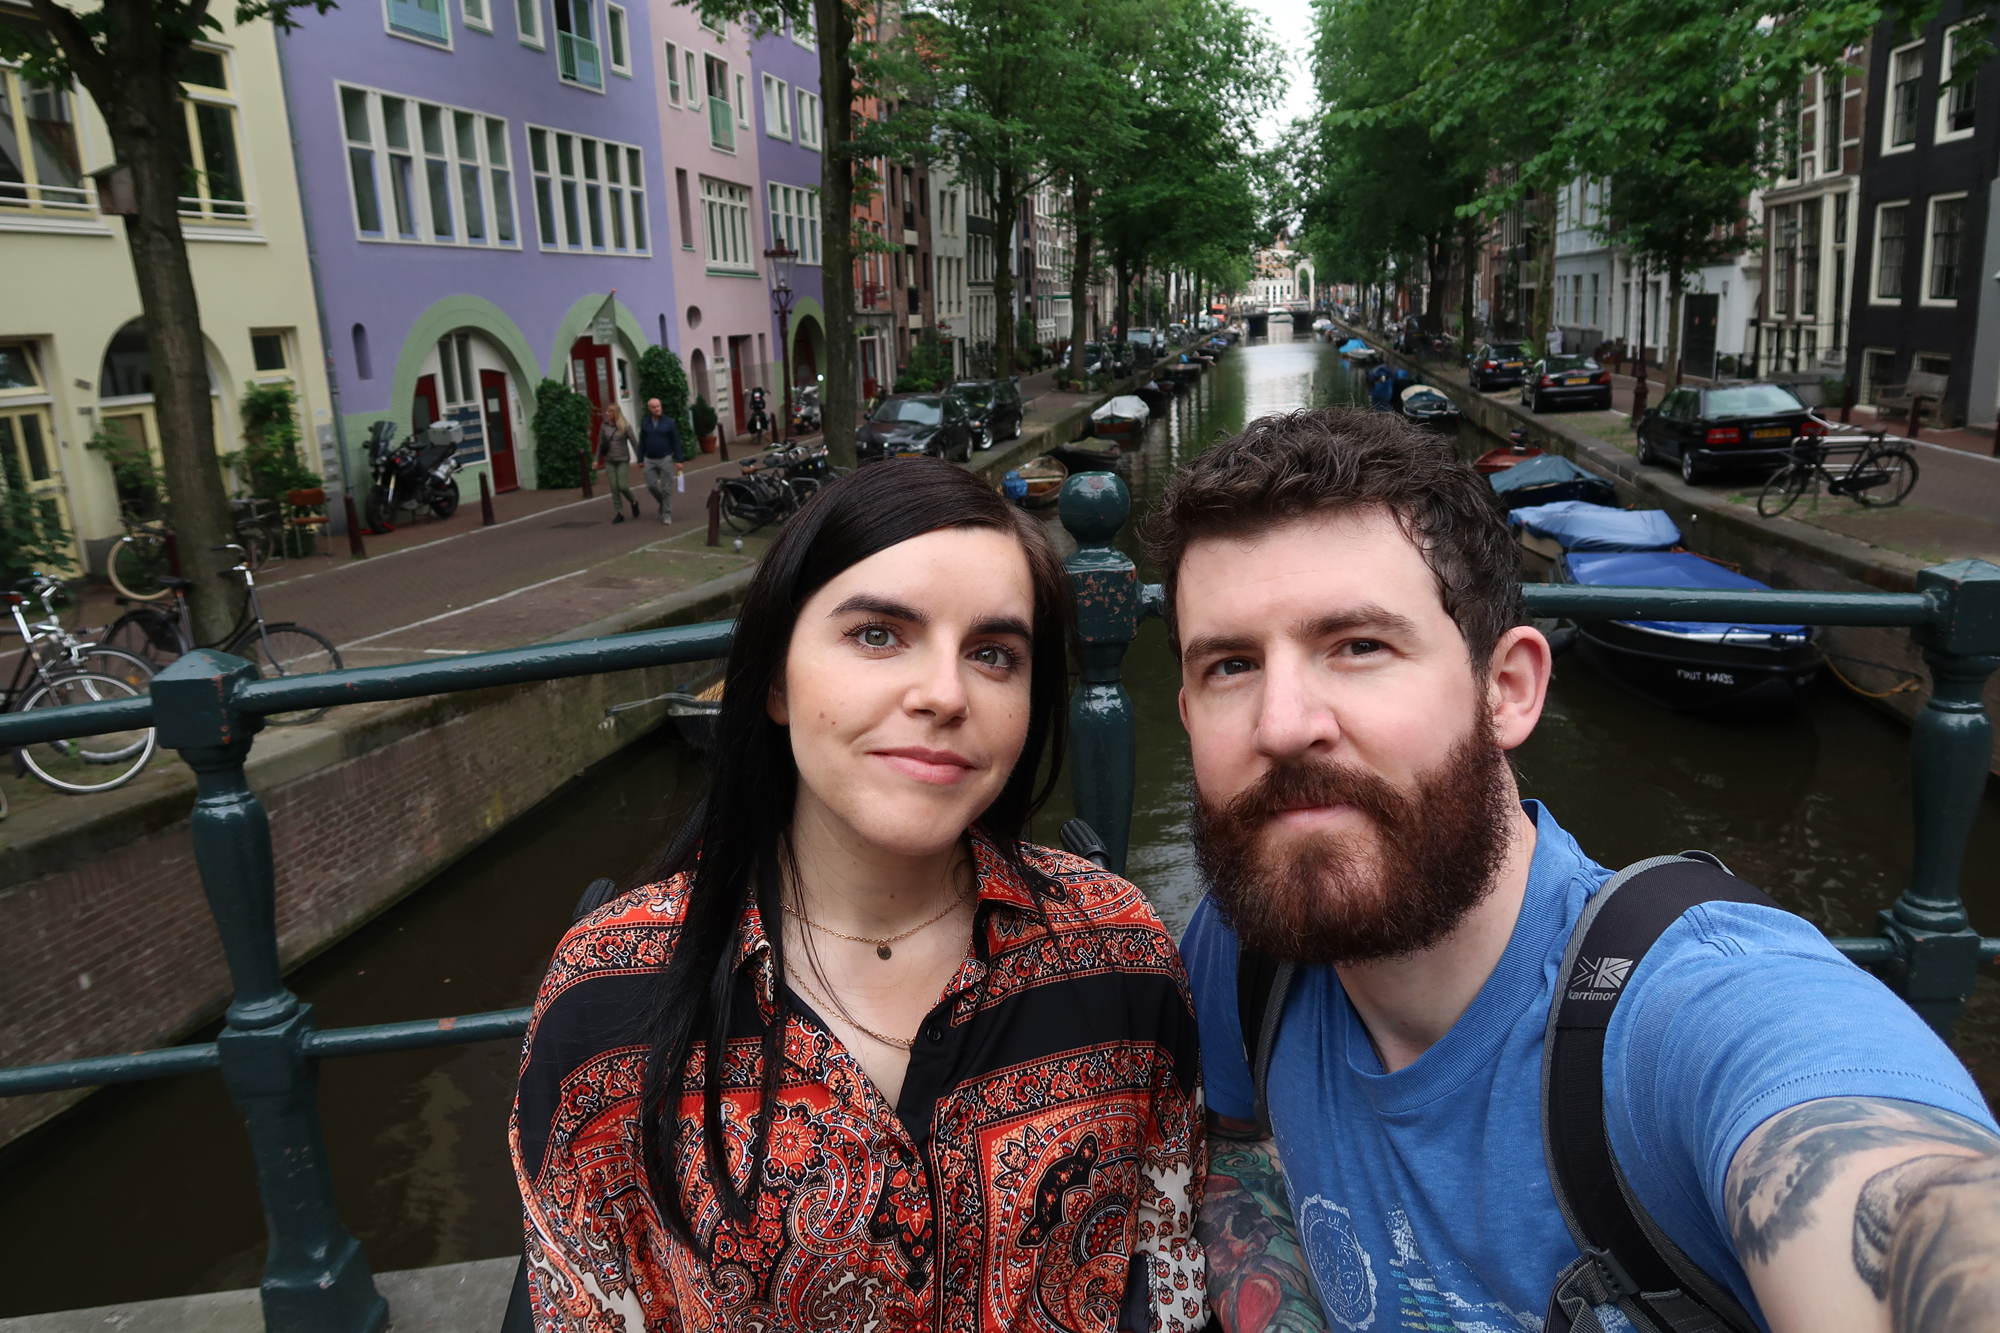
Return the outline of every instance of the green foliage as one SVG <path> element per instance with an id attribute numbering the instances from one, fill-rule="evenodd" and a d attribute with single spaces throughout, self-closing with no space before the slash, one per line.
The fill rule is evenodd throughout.
<path id="1" fill-rule="evenodd" d="M 122 431 L 109 432 L 99 429 L 86 442 L 86 448 L 104 455 L 111 469 L 121 512 L 126 518 L 147 521 L 160 517 L 164 509 L 165 494 L 163 481 L 146 445 Z"/>
<path id="2" fill-rule="evenodd" d="M 291 489 L 320 489 L 323 480 L 298 457 L 300 429 L 296 414 L 296 397 L 290 384 L 253 384 L 246 389 L 238 405 L 244 422 L 245 449 L 227 456 L 226 461 L 238 469 L 251 495 L 280 502 Z"/>
<path id="3" fill-rule="evenodd" d="M 645 403 L 654 398 L 660 399 L 663 413 L 678 423 L 682 439 L 683 459 L 692 458 L 698 447 L 690 410 L 690 385 L 680 358 L 664 346 L 651 346 L 641 354 L 636 364 L 642 412 L 646 410 Z"/>
<path id="4" fill-rule="evenodd" d="M 895 382 L 894 393 L 935 392 L 949 383 L 954 372 L 950 348 L 939 338 L 928 332 L 918 339 L 907 364 L 900 369 Z"/>
<path id="5" fill-rule="evenodd" d="M 696 440 L 706 437 L 717 429 L 718 421 L 717 413 L 704 396 L 698 395 L 695 399 L 691 410 L 694 433 Z"/>
<path id="6" fill-rule="evenodd" d="M 72 544 L 61 518 L 59 506 L 54 498 L 38 498 L 33 494 L 15 449 L 0 450 L 0 479 L 4 479 L 4 491 L 0 491 L 0 582 L 10 586 L 35 571 L 53 572 L 73 568 Z"/>
<path id="7" fill-rule="evenodd" d="M 536 389 L 535 411 L 531 426 L 535 437 L 536 483 L 538 489 L 565 489 L 581 487 L 589 447 L 590 399 L 558 380 L 544 379 Z"/>

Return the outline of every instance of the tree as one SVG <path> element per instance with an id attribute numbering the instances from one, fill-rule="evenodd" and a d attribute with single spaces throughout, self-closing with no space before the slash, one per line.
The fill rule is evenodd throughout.
<path id="1" fill-rule="evenodd" d="M 680 358 L 666 347 L 657 345 L 645 349 L 637 363 L 637 374 L 642 402 L 657 398 L 661 401 L 663 415 L 676 421 L 681 434 L 683 459 L 692 458 L 699 445 L 693 431 L 690 407 L 690 385 Z"/>
<path id="2" fill-rule="evenodd" d="M 116 161 L 130 172 L 137 211 L 124 219 L 143 315 L 170 512 L 189 593 L 192 626 L 197 642 L 220 642 L 235 624 L 236 608 L 220 575 L 234 558 L 214 548 L 233 539 L 233 526 L 214 444 L 215 434 L 198 301 L 179 218 L 179 198 L 196 192 L 189 182 L 198 167 L 187 157 L 180 87 L 192 43 L 222 29 L 205 0 L 103 0 L 103 4 L 72 9 L 54 0 L 27 0 L 32 17 L 0 13 L 0 58 L 19 62 L 25 79 L 48 87 L 81 83 L 103 114 Z M 325 14 L 335 0 L 237 0 L 233 20 L 239 27 L 267 18 L 279 29 L 293 28 L 292 14 L 307 8 Z"/>

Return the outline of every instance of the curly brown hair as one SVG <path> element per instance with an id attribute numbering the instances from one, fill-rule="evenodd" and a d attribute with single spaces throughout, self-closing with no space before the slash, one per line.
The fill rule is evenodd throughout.
<path id="1" fill-rule="evenodd" d="M 1163 574 L 1168 630 L 1177 655 L 1180 644 L 1175 612 L 1180 565 L 1189 546 L 1200 540 L 1249 537 L 1296 519 L 1380 507 L 1392 512 L 1437 579 L 1440 600 L 1465 640 L 1469 658 L 1481 676 L 1501 635 L 1527 620 L 1518 582 L 1518 557 L 1486 481 L 1457 456 L 1449 441 L 1411 425 L 1393 413 L 1333 407 L 1263 417 L 1188 463 L 1171 477 L 1144 533 L 1148 550 Z"/>

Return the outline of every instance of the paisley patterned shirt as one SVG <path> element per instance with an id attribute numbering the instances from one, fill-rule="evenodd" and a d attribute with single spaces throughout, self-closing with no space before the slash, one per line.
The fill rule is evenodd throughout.
<path id="1" fill-rule="evenodd" d="M 1031 845 L 1024 856 L 1057 886 L 1040 904 L 989 844 L 974 841 L 980 894 L 970 952 L 919 1029 L 898 1105 L 891 1106 L 804 1000 L 788 989 L 780 1090 L 752 1226 L 722 1214 L 700 1143 L 705 1050 L 698 1042 L 686 1066 L 677 1155 L 688 1216 L 704 1254 L 676 1240 L 657 1215 L 639 1153 L 637 1106 L 646 1049 L 636 1032 L 686 908 L 682 877 L 636 890 L 585 917 L 564 938 L 536 1001 L 509 1138 L 525 1211 L 529 1284 L 537 1330 L 840 1330 L 855 1333 L 1106 1333 L 1128 1325 L 1163 1333 L 1195 1331 L 1207 1321 L 1204 1258 L 1192 1233 L 1205 1166 L 1197 1026 L 1175 944 L 1135 886 L 1075 857 Z M 736 980 L 756 1011 L 722 1054 L 731 1169 L 742 1186 L 761 1077 L 758 1024 L 775 1015 L 771 951 L 753 907 L 739 929 Z"/>

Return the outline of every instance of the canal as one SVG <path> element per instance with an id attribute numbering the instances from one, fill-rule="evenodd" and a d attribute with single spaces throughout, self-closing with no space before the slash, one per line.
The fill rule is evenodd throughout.
<path id="1" fill-rule="evenodd" d="M 1799 716 L 1763 727 L 1710 723 L 1650 709 L 1568 657 L 1559 660 L 1546 718 L 1517 756 L 1525 794 L 1545 800 L 1596 859 L 1614 866 L 1661 852 L 1701 846 L 1832 934 L 1868 934 L 1906 877 L 1911 842 L 1907 728 L 1826 680 Z M 0 1157 L 0 1252 L 10 1254 L 0 1316 L 255 1285 L 262 1271 L 263 1227 L 244 1130 L 216 1074 L 117 1089 Z M 325 1027 L 503 1008 L 527 1002 L 586 882 L 630 876 L 699 795 L 699 760 L 670 734 L 660 733 L 601 765 L 292 978 Z M 504 1138 L 519 1051 L 509 1042 L 326 1062 L 321 1099 L 341 1210 L 380 1272 L 517 1253 L 521 1225 Z M 1273 325 L 1271 339 L 1237 349 L 1153 425 L 1130 461 L 1136 514 L 1181 461 L 1261 414 L 1366 397 L 1331 347 Z M 1187 841 L 1187 756 L 1175 709 L 1176 673 L 1158 621 L 1146 623 L 1125 664 L 1140 723 L 1138 785 L 1129 873 L 1178 932 L 1201 893 Z M 1979 813 L 1964 885 L 1976 929 L 2000 934 L 2000 909 L 1987 868 L 2000 863 L 2000 808 L 1989 794 Z M 2000 989 L 1985 975 L 1956 1043 L 1992 1098 L 2000 1086 Z M 1070 814 L 1066 788 L 1036 829 L 1046 841 Z M 1463 449 L 1486 447 L 1467 426 Z"/>

